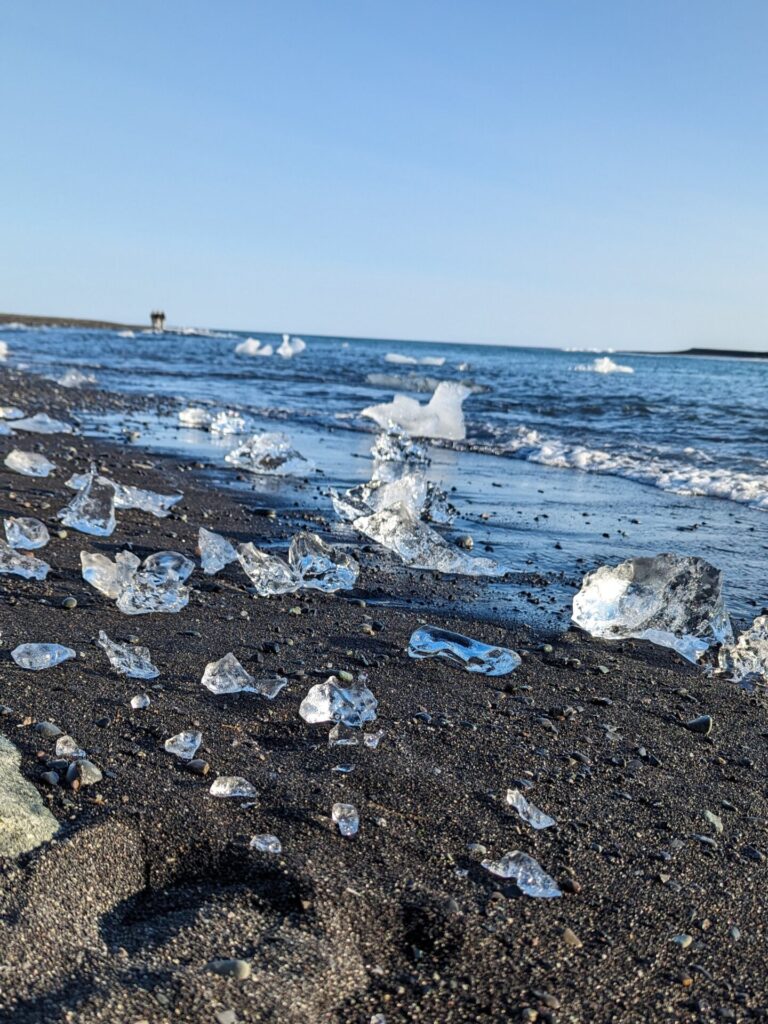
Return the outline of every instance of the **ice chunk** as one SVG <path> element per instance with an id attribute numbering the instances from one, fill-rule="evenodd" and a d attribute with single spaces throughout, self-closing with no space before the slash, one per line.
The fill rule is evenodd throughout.
<path id="1" fill-rule="evenodd" d="M 249 781 L 242 777 L 234 776 L 219 776 L 212 784 L 209 791 L 212 796 L 219 798 L 233 798 L 238 797 L 249 798 L 253 798 L 257 796 L 257 790 Z"/>
<path id="2" fill-rule="evenodd" d="M 329 732 L 328 737 L 328 746 L 357 746 L 360 742 L 360 735 L 357 728 L 345 725 L 341 722 L 337 722 Z"/>
<path id="3" fill-rule="evenodd" d="M 279 855 L 282 851 L 281 843 L 277 836 L 270 834 L 258 834 L 253 837 L 250 842 L 250 848 L 254 849 L 260 852 L 267 853 L 274 855 Z"/>
<path id="4" fill-rule="evenodd" d="M 281 345 L 275 350 L 279 356 L 286 359 L 290 359 L 295 355 L 300 353 L 306 349 L 306 343 L 300 338 L 293 338 L 289 335 L 283 333 Z"/>
<path id="5" fill-rule="evenodd" d="M 721 648 L 718 654 L 718 672 L 727 673 L 732 681 L 741 683 L 749 687 L 768 684 L 768 615 L 763 615 L 756 618 L 750 627 L 739 635 L 735 643 Z"/>
<path id="6" fill-rule="evenodd" d="M 20 408 L 12 406 L 0 406 L 0 419 L 9 420 L 24 418 L 25 414 Z"/>
<path id="7" fill-rule="evenodd" d="M 364 746 L 369 749 L 375 749 L 379 746 L 381 739 L 385 736 L 385 732 L 383 730 L 379 730 L 372 733 L 365 733 L 363 736 Z"/>
<path id="8" fill-rule="evenodd" d="M 139 558 L 131 552 L 123 551 L 116 554 L 114 562 L 103 554 L 81 551 L 80 555 L 82 568 L 82 575 L 85 580 L 101 593 L 114 600 L 118 598 L 121 592 L 135 574 L 141 564 Z"/>
<path id="9" fill-rule="evenodd" d="M 418 358 L 408 355 L 396 353 L 387 353 L 384 358 L 386 362 L 398 365 L 415 365 L 442 366 L 445 362 L 445 357 L 439 357 L 429 356 Z"/>
<path id="10" fill-rule="evenodd" d="M 195 562 L 178 552 L 167 550 L 163 550 L 147 556 L 142 564 L 142 571 L 153 574 L 163 579 L 173 577 L 183 582 L 187 580 L 196 567 Z"/>
<path id="11" fill-rule="evenodd" d="M 34 550 L 41 548 L 48 544 L 50 536 L 46 526 L 40 520 L 29 517 L 9 517 L 4 520 L 4 528 L 8 544 L 15 549 Z"/>
<path id="12" fill-rule="evenodd" d="M 214 574 L 218 572 L 228 564 L 237 560 L 238 556 L 237 552 L 232 544 L 222 536 L 203 527 L 199 527 L 198 542 L 201 558 L 201 567 L 206 574 Z"/>
<path id="13" fill-rule="evenodd" d="M 372 419 L 385 429 L 393 423 L 407 431 L 411 436 L 463 440 L 466 436 L 462 402 L 472 392 L 462 384 L 454 382 L 441 382 L 427 404 L 423 405 L 415 399 L 401 394 L 394 397 L 393 402 L 370 406 L 362 410 L 362 415 Z"/>
<path id="14" fill-rule="evenodd" d="M 19 667 L 30 670 L 37 671 L 54 667 L 69 659 L 76 657 L 76 652 L 68 647 L 53 643 L 28 643 L 17 646 L 11 653 L 11 657 Z"/>
<path id="15" fill-rule="evenodd" d="M 446 525 L 450 524 L 458 513 L 448 501 L 447 496 L 436 484 L 427 481 L 424 476 L 406 472 L 400 477 L 387 482 L 376 479 L 349 489 L 341 495 L 331 488 L 330 494 L 334 509 L 340 518 L 349 522 L 401 503 L 407 507 L 412 514 L 425 520 Z"/>
<path id="16" fill-rule="evenodd" d="M 14 574 L 26 579 L 45 580 L 50 568 L 48 564 L 34 556 L 20 553 L 0 538 L 0 574 Z"/>
<path id="17" fill-rule="evenodd" d="M 580 590 L 573 599 L 573 621 L 591 635 L 607 639 L 640 638 L 671 648 L 694 663 L 712 643 L 728 643 L 732 638 L 730 621 L 725 609 L 722 590 L 722 573 L 701 558 L 668 554 L 631 559 L 614 567 L 603 566 L 585 576 Z"/>
<path id="18" fill-rule="evenodd" d="M 237 546 L 237 553 L 240 563 L 260 596 L 270 596 L 294 592 L 300 588 L 301 582 L 291 567 L 281 558 L 267 554 L 256 548 L 253 542 Z"/>
<path id="19" fill-rule="evenodd" d="M 378 702 L 371 691 L 360 682 L 346 686 L 342 685 L 336 676 L 330 676 L 325 682 L 312 687 L 300 705 L 299 714 L 308 724 L 314 724 L 332 721 L 351 727 L 360 727 L 367 722 L 375 720 Z"/>
<path id="20" fill-rule="evenodd" d="M 532 857 L 521 851 L 512 851 L 504 854 L 500 861 L 482 860 L 482 866 L 491 873 L 506 879 L 512 879 L 523 894 L 533 897 L 544 898 L 557 898 L 563 894 L 554 879 L 550 877 Z"/>
<path id="21" fill-rule="evenodd" d="M 235 411 L 231 410 L 224 410 L 215 415 L 210 423 L 210 431 L 215 434 L 226 435 L 243 433 L 245 429 L 246 423 L 244 417 Z"/>
<path id="22" fill-rule="evenodd" d="M 527 800 L 518 788 L 509 788 L 506 794 L 506 801 L 518 814 L 523 820 L 536 830 L 546 829 L 555 825 L 556 821 Z"/>
<path id="23" fill-rule="evenodd" d="M 58 737 L 55 748 L 55 752 L 57 757 L 75 760 L 85 758 L 87 755 L 86 751 L 82 749 L 72 736 L 66 734 Z"/>
<path id="24" fill-rule="evenodd" d="M 72 499 L 67 506 L 59 511 L 58 517 L 65 525 L 84 533 L 96 536 L 111 536 L 116 526 L 114 499 L 114 489 L 110 486 L 98 482 L 96 472 L 93 468 L 88 475 L 88 480 Z"/>
<path id="25" fill-rule="evenodd" d="M 54 380 L 61 386 L 68 388 L 77 388 L 85 384 L 92 384 L 96 383 L 96 377 L 91 374 L 86 374 L 76 368 L 70 368 L 60 377 Z"/>
<path id="26" fill-rule="evenodd" d="M 196 407 L 192 406 L 180 410 L 178 414 L 179 423 L 183 426 L 200 429 L 207 429 L 211 426 L 212 417 L 211 413 L 207 410 L 201 407 Z"/>
<path id="27" fill-rule="evenodd" d="M 45 478 L 57 467 L 41 454 L 14 449 L 5 457 L 4 464 L 9 469 L 24 476 Z"/>
<path id="28" fill-rule="evenodd" d="M 574 367 L 575 370 L 585 372 L 593 372 L 601 374 L 606 374 L 619 373 L 630 374 L 634 373 L 634 369 L 630 366 L 619 364 L 606 355 L 605 357 L 597 358 L 590 364 L 581 364 Z"/>
<path id="29" fill-rule="evenodd" d="M 345 837 L 349 837 L 355 835 L 359 829 L 359 815 L 357 810 L 354 805 L 346 803 L 334 803 L 332 807 L 332 819 L 337 826 L 341 835 Z"/>
<path id="30" fill-rule="evenodd" d="M 273 347 L 268 344 L 263 344 L 259 339 L 249 338 L 235 346 L 234 353 L 240 355 L 270 357 L 273 353 Z"/>
<path id="31" fill-rule="evenodd" d="M 402 428 L 390 422 L 386 431 L 377 435 L 371 450 L 374 459 L 383 462 L 398 462 L 414 464 L 427 464 L 431 461 L 429 457 L 425 446 L 414 441 L 410 437 Z"/>
<path id="32" fill-rule="evenodd" d="M 297 575 L 303 588 L 332 592 L 353 588 L 359 574 L 359 565 L 352 557 L 327 544 L 314 533 L 303 531 L 292 538 L 289 550 L 289 564 Z"/>
<path id="33" fill-rule="evenodd" d="M 210 663 L 206 666 L 201 683 L 215 694 L 230 694 L 240 692 L 250 692 L 257 693 L 269 699 L 274 699 L 287 683 L 287 679 L 280 676 L 254 678 L 248 673 L 234 655 L 230 652 L 217 661 Z"/>
<path id="34" fill-rule="evenodd" d="M 131 698 L 130 705 L 133 710 L 143 710 L 149 707 L 151 702 L 148 694 L 142 693 L 143 694 L 138 694 Z"/>
<path id="35" fill-rule="evenodd" d="M 472 557 L 447 543 L 439 534 L 418 519 L 406 505 L 401 502 L 379 512 L 353 520 L 353 527 L 395 553 L 408 565 L 414 568 L 477 576 L 502 576 L 507 570 L 492 559 Z"/>
<path id="36" fill-rule="evenodd" d="M 181 732 L 166 740 L 164 746 L 166 751 L 183 760 L 192 760 L 196 753 L 202 742 L 202 733 L 198 731 L 190 731 Z"/>
<path id="37" fill-rule="evenodd" d="M 414 658 L 441 657 L 470 672 L 494 676 L 507 675 L 521 665 L 521 659 L 515 651 L 505 648 L 488 645 L 472 638 L 433 625 L 426 625 L 414 631 L 409 641 L 408 654 Z"/>
<path id="38" fill-rule="evenodd" d="M 168 516 L 173 506 L 182 499 L 183 494 L 166 495 L 129 485 L 121 484 L 100 474 L 96 479 L 98 484 L 109 486 L 114 490 L 114 504 L 116 509 L 135 509 L 148 512 L 157 518 L 164 518 Z M 90 474 L 75 474 L 66 481 L 66 486 L 79 491 L 87 482 Z"/>
<path id="39" fill-rule="evenodd" d="M 315 467 L 293 448 L 289 438 L 285 434 L 276 432 L 266 432 L 259 434 L 254 434 L 238 447 L 229 452 L 225 457 L 225 461 L 234 466 L 255 474 L 278 475 L 299 475 L 307 474 Z"/>
<path id="40" fill-rule="evenodd" d="M 153 613 L 175 613 L 181 611 L 188 604 L 190 592 L 173 572 L 159 572 L 141 570 L 133 575 L 117 597 L 117 608 L 125 614 L 133 615 Z"/>
<path id="41" fill-rule="evenodd" d="M 46 413 L 39 413 L 32 416 L 15 420 L 13 424 L 14 429 L 35 433 L 46 434 L 51 434 L 60 433 L 71 434 L 75 432 L 75 428 L 70 424 L 63 421 L 52 418 Z"/>
<path id="42" fill-rule="evenodd" d="M 160 673 L 151 660 L 150 652 L 146 647 L 123 644 L 112 641 L 102 629 L 98 635 L 98 645 L 105 651 L 112 666 L 116 671 L 131 678 L 150 679 L 156 678 Z"/>

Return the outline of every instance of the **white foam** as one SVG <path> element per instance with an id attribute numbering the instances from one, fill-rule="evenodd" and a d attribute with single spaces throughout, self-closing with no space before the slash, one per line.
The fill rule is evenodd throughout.
<path id="1" fill-rule="evenodd" d="M 0 361 L 4 361 L 7 359 L 9 352 L 9 348 L 8 344 L 4 341 L 0 341 Z"/>
<path id="2" fill-rule="evenodd" d="M 399 365 L 413 365 L 442 366 L 445 362 L 445 357 L 435 357 L 429 356 L 418 358 L 408 355 L 396 353 L 387 353 L 384 358 L 386 362 Z"/>
<path id="3" fill-rule="evenodd" d="M 592 372 L 602 374 L 621 373 L 630 374 L 634 373 L 634 369 L 630 366 L 619 364 L 607 356 L 601 358 L 597 358 L 590 364 L 580 364 L 575 366 L 574 370 L 582 372 Z"/>
<path id="4" fill-rule="evenodd" d="M 443 438 L 451 440 L 462 440 L 467 436 L 462 405 L 464 399 L 472 392 L 464 385 L 453 382 L 441 382 L 427 404 L 423 405 L 413 398 L 400 394 L 396 395 L 392 402 L 370 406 L 362 410 L 361 415 L 372 419 L 386 429 L 391 423 L 399 426 L 413 436 L 431 438 Z"/>

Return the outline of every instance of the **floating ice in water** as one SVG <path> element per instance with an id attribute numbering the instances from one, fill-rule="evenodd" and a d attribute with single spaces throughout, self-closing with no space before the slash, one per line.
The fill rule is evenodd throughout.
<path id="1" fill-rule="evenodd" d="M 181 582 L 178 576 L 170 571 L 147 571 L 143 570 L 133 575 L 118 596 L 116 604 L 118 609 L 125 614 L 133 615 L 153 613 L 175 613 L 181 611 L 188 604 L 190 591 Z"/>
<path id="2" fill-rule="evenodd" d="M 72 736 L 65 734 L 58 737 L 55 747 L 55 752 L 57 757 L 75 760 L 87 757 L 86 751 L 82 749 Z"/>
<path id="3" fill-rule="evenodd" d="M 352 557 L 327 544 L 317 535 L 307 531 L 302 531 L 293 538 L 290 545 L 288 559 L 290 565 L 298 577 L 303 588 L 316 589 L 327 592 L 353 588 L 359 574 L 359 565 Z"/>
<path id="4" fill-rule="evenodd" d="M 250 356 L 262 356 L 267 357 L 273 355 L 273 347 L 268 344 L 263 344 L 259 339 L 249 338 L 237 345 L 234 350 L 235 354 Z"/>
<path id="5" fill-rule="evenodd" d="M 45 478 L 57 467 L 41 454 L 14 449 L 5 457 L 4 464 L 9 469 L 24 476 Z"/>
<path id="6" fill-rule="evenodd" d="M 258 834 L 253 837 L 250 842 L 250 848 L 257 850 L 257 851 L 274 855 L 279 855 L 282 851 L 281 843 L 277 836 L 270 834 Z"/>
<path id="7" fill-rule="evenodd" d="M 346 726 L 359 728 L 367 722 L 375 720 L 378 702 L 371 691 L 360 682 L 343 686 L 336 676 L 330 676 L 325 682 L 312 687 L 300 705 L 299 714 L 308 724 L 316 724 L 330 721 L 340 723 Z"/>
<path id="8" fill-rule="evenodd" d="M 488 645 L 472 638 L 433 625 L 426 625 L 414 631 L 409 641 L 408 654 L 414 658 L 422 658 L 441 657 L 470 672 L 494 676 L 509 674 L 522 664 L 518 654 L 510 649 Z"/>
<path id="9" fill-rule="evenodd" d="M 184 426 L 200 429 L 207 429 L 211 426 L 212 415 L 209 411 L 201 407 L 188 407 L 179 411 L 178 415 L 179 423 Z"/>
<path id="10" fill-rule="evenodd" d="M 91 374 L 86 374 L 76 368 L 69 368 L 60 378 L 54 378 L 59 385 L 68 388 L 77 388 L 85 384 L 92 384 L 96 383 L 96 377 Z"/>
<path id="11" fill-rule="evenodd" d="M 187 580 L 196 567 L 195 562 L 178 552 L 165 550 L 148 555 L 142 563 L 142 571 L 154 574 L 161 578 L 169 578 L 174 577 L 183 582 Z"/>
<path id="12" fill-rule="evenodd" d="M 218 572 L 228 564 L 237 560 L 238 556 L 237 552 L 232 544 L 222 536 L 203 527 L 199 527 L 198 544 L 201 557 L 201 567 L 203 572 L 210 575 Z"/>
<path id="13" fill-rule="evenodd" d="M 4 361 L 7 359 L 9 352 L 9 347 L 6 341 L 0 341 L 0 361 Z M 16 327 L 15 323 L 10 325 L 5 325 L 7 329 L 7 327 Z"/>
<path id="14" fill-rule="evenodd" d="M 192 760 L 195 754 L 202 742 L 202 733 L 198 731 L 183 731 L 166 740 L 164 746 L 166 751 L 183 760 Z"/>
<path id="15" fill-rule="evenodd" d="M 500 861 L 482 860 L 482 866 L 491 873 L 500 877 L 513 880 L 517 886 L 525 895 L 541 898 L 559 898 L 562 894 L 554 879 L 549 876 L 533 858 L 521 851 L 512 851 L 504 854 Z"/>
<path id="16" fill-rule="evenodd" d="M 334 803 L 332 809 L 332 819 L 337 826 L 341 835 L 347 837 L 355 835 L 359 829 L 359 815 L 354 805 L 346 803 Z"/>
<path id="17" fill-rule="evenodd" d="M 619 364 L 607 356 L 601 358 L 597 358 L 590 364 L 581 364 L 574 367 L 575 370 L 583 372 L 593 372 L 601 374 L 620 373 L 630 374 L 634 373 L 634 369 L 629 366 Z"/>
<path id="18" fill-rule="evenodd" d="M 76 652 L 68 647 L 53 643 L 28 643 L 17 646 L 11 653 L 11 657 L 20 668 L 37 671 L 54 667 L 69 659 L 76 657 Z"/>
<path id="19" fill-rule="evenodd" d="M 220 798 L 241 797 L 252 798 L 257 796 L 257 790 L 249 781 L 244 778 L 236 776 L 219 776 L 212 784 L 209 791 L 212 796 Z"/>
<path id="20" fill-rule="evenodd" d="M 429 457 L 425 446 L 414 441 L 410 437 L 402 428 L 390 422 L 387 429 L 377 436 L 371 449 L 374 459 L 385 462 L 399 462 L 421 464 L 426 464 L 431 461 Z"/>
<path id="21" fill-rule="evenodd" d="M 540 830 L 555 826 L 556 820 L 543 812 L 525 798 L 518 788 L 509 788 L 506 794 L 506 801 L 518 814 L 523 820 L 536 830 Z"/>
<path id="22" fill-rule="evenodd" d="M 245 418 L 238 413 L 232 410 L 220 411 L 210 422 L 210 432 L 222 435 L 243 433 L 245 429 Z"/>
<path id="23" fill-rule="evenodd" d="M 273 700 L 287 683 L 287 679 L 280 676 L 255 678 L 243 667 L 231 651 L 217 661 L 211 662 L 206 666 L 202 679 L 202 684 L 215 694 L 230 694 L 240 692 L 254 692 Z"/>
<path id="24" fill-rule="evenodd" d="M 29 517 L 9 517 L 4 520 L 4 528 L 8 544 L 15 549 L 34 550 L 44 547 L 50 541 L 50 535 L 44 523 L 37 519 Z"/>
<path id="25" fill-rule="evenodd" d="M 430 357 L 430 356 L 418 358 L 408 355 L 404 355 L 397 353 L 387 353 L 384 358 L 386 362 L 399 365 L 417 365 L 440 366 L 444 365 L 445 361 L 445 357 Z"/>
<path id="26" fill-rule="evenodd" d="M 82 575 L 85 580 L 101 593 L 114 600 L 118 598 L 124 588 L 135 574 L 141 564 L 139 557 L 128 551 L 117 552 L 114 562 L 103 554 L 81 551 L 80 555 L 82 568 Z"/>
<path id="27" fill-rule="evenodd" d="M 119 673 L 133 678 L 148 679 L 156 678 L 160 673 L 151 660 L 150 652 L 146 647 L 123 644 L 112 641 L 102 629 L 98 635 L 98 645 L 105 651 L 112 666 Z"/>
<path id="28" fill-rule="evenodd" d="M 237 553 L 239 561 L 260 596 L 271 596 L 293 592 L 300 588 L 301 584 L 294 571 L 284 560 L 261 551 L 251 542 L 237 546 Z"/>
<path id="29" fill-rule="evenodd" d="M 395 396 L 392 402 L 370 406 L 362 410 L 362 415 L 372 419 L 385 429 L 393 423 L 401 427 L 413 436 L 431 438 L 443 438 L 462 441 L 466 436 L 462 402 L 472 392 L 462 384 L 454 382 L 441 382 L 427 404 L 423 405 L 415 399 L 401 394 Z"/>
<path id="30" fill-rule="evenodd" d="M 750 627 L 739 635 L 735 643 L 721 648 L 718 654 L 718 671 L 729 675 L 731 680 L 748 686 L 765 685 L 768 681 L 768 615 L 763 615 L 756 618 Z"/>
<path id="31" fill-rule="evenodd" d="M 150 698 L 148 694 L 142 693 L 131 698 L 130 705 L 134 710 L 144 710 L 150 706 Z"/>
<path id="32" fill-rule="evenodd" d="M 580 590 L 573 599 L 573 621 L 593 636 L 608 639 L 640 638 L 671 648 L 694 663 L 712 643 L 727 643 L 733 638 L 730 621 L 725 609 L 722 591 L 722 573 L 701 558 L 668 554 L 631 559 L 614 567 L 603 566 L 585 576 Z"/>
<path id="33" fill-rule="evenodd" d="M 45 562 L 31 555 L 21 554 L 0 538 L 0 574 L 14 574 L 26 579 L 44 580 L 51 567 Z"/>
<path id="34" fill-rule="evenodd" d="M 306 343 L 300 338 L 291 338 L 290 335 L 284 334 L 280 346 L 276 349 L 277 354 L 283 358 L 287 359 L 291 358 L 295 355 L 300 353 L 306 349 Z"/>
<path id="35" fill-rule="evenodd" d="M 353 521 L 354 528 L 398 555 L 405 564 L 415 568 L 469 575 L 493 577 L 503 575 L 507 570 L 492 559 L 471 556 L 449 544 L 439 534 L 417 518 L 407 506 L 401 502 L 371 515 L 359 517 Z"/>
<path id="36" fill-rule="evenodd" d="M 14 429 L 35 433 L 46 434 L 51 434 L 60 433 L 71 434 L 75 432 L 75 428 L 71 424 L 52 418 L 46 413 L 38 413 L 31 417 L 25 417 L 20 419 L 16 419 L 13 423 Z"/>
<path id="37" fill-rule="evenodd" d="M 182 499 L 183 494 L 165 495 L 129 485 L 120 484 L 100 474 L 96 479 L 99 484 L 111 486 L 114 491 L 114 503 L 116 509 L 136 509 L 148 512 L 158 518 L 164 518 L 168 516 L 173 506 Z M 66 481 L 66 486 L 72 489 L 79 490 L 86 485 L 90 474 L 75 474 Z"/>
<path id="38" fill-rule="evenodd" d="M 67 505 L 57 515 L 63 524 L 86 534 L 97 536 L 110 536 L 116 527 L 114 489 L 109 485 L 98 482 L 96 473 L 94 468 L 88 475 L 88 480 Z"/>
<path id="39" fill-rule="evenodd" d="M 284 475 L 301 475 L 309 473 L 313 468 L 313 464 L 292 447 L 290 440 L 285 434 L 277 432 L 265 432 L 260 434 L 254 434 L 238 447 L 229 452 L 225 457 L 225 461 L 234 466 L 255 474 Z"/>

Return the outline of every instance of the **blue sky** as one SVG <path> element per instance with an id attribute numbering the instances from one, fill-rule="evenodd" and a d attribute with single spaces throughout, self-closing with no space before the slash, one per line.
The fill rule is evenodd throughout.
<path id="1" fill-rule="evenodd" d="M 96 2 L 3 4 L 0 78 L 5 144 L 1 162 L 0 309 L 144 321 L 151 306 L 161 305 L 173 323 L 315 333 L 524 344 L 670 348 L 697 344 L 768 349 L 768 3 L 745 0 L 610 0 L 320 2 Z"/>

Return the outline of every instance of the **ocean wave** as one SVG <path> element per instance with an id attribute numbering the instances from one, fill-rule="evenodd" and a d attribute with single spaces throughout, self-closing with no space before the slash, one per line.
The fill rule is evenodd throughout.
<path id="1" fill-rule="evenodd" d="M 573 367 L 574 371 L 585 372 L 592 372 L 602 374 L 619 373 L 634 374 L 634 368 L 626 365 L 619 364 L 607 356 L 595 359 L 591 364 L 579 364 Z"/>
<path id="2" fill-rule="evenodd" d="M 438 378 L 414 373 L 407 374 L 381 373 L 369 373 L 365 376 L 367 382 L 376 387 L 389 390 L 402 390 L 423 393 L 432 393 L 442 381 Z M 481 385 L 469 380 L 463 380 L 460 382 L 474 394 L 486 393 L 492 390 L 486 385 Z"/>

